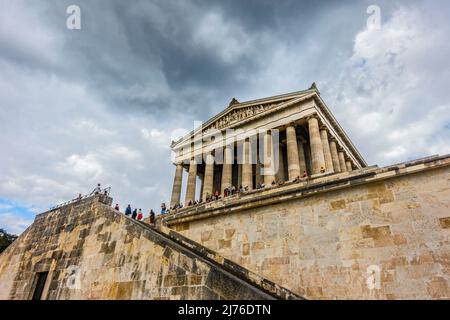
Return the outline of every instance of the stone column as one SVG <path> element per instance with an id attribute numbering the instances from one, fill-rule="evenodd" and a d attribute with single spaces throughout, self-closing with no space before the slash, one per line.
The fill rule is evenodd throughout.
<path id="1" fill-rule="evenodd" d="M 202 200 L 206 200 L 206 196 L 207 194 L 212 195 L 213 193 L 214 173 L 214 157 L 211 152 L 207 154 L 205 166 L 205 171 L 203 184 L 204 184 L 202 196 Z"/>
<path id="2" fill-rule="evenodd" d="M 321 141 L 322 143 L 324 153 L 325 167 L 327 172 L 334 172 L 334 170 L 331 153 L 329 142 L 328 135 L 326 127 L 322 127 L 320 130 Z"/>
<path id="3" fill-rule="evenodd" d="M 275 174 L 276 180 L 284 182 L 286 180 L 285 177 L 285 176 L 284 157 L 281 143 L 279 143 L 278 146 L 278 169 Z M 274 161 L 276 159 L 275 156 L 273 157 Z"/>
<path id="4" fill-rule="evenodd" d="M 347 168 L 346 166 L 344 153 L 343 151 L 339 151 L 338 153 L 339 161 L 341 172 L 347 172 Z"/>
<path id="5" fill-rule="evenodd" d="M 232 175 L 233 153 L 233 146 L 231 145 L 226 145 L 224 149 L 224 160 L 222 172 L 221 194 L 223 195 L 224 193 L 225 188 L 230 188 L 232 184 Z"/>
<path id="6" fill-rule="evenodd" d="M 242 164 L 237 164 L 238 168 L 237 186 L 235 187 L 239 188 L 242 184 Z"/>
<path id="7" fill-rule="evenodd" d="M 174 179 L 172 193 L 170 205 L 170 207 L 174 207 L 176 205 L 180 204 L 181 190 L 182 182 L 183 170 L 182 163 L 177 163 L 176 166 L 175 174 Z"/>
<path id="8" fill-rule="evenodd" d="M 287 148 L 287 152 L 288 174 L 288 179 L 291 181 L 297 177 L 301 176 L 300 172 L 299 153 L 296 132 L 295 127 L 291 125 L 286 128 Z"/>
<path id="9" fill-rule="evenodd" d="M 196 164 L 195 158 L 192 158 L 190 162 L 189 169 L 187 185 L 187 188 L 185 198 L 185 205 L 187 205 L 190 201 L 194 201 L 195 199 L 196 184 L 197 170 L 197 162 Z"/>
<path id="10" fill-rule="evenodd" d="M 347 171 L 349 171 L 349 172 L 353 170 L 352 167 L 351 161 L 350 160 L 346 160 L 346 163 Z"/>
<path id="11" fill-rule="evenodd" d="M 311 154 L 312 162 L 312 174 L 316 174 L 320 173 L 321 169 L 322 168 L 326 169 L 322 143 L 319 130 L 319 126 L 317 116 L 313 116 L 308 118 L 309 133 L 310 139 Z"/>
<path id="12" fill-rule="evenodd" d="M 204 173 L 202 174 L 198 174 L 197 177 L 199 178 L 200 182 L 200 196 L 201 198 L 203 194 L 204 182 Z"/>
<path id="13" fill-rule="evenodd" d="M 213 193 L 217 192 L 216 191 L 220 192 L 221 188 L 221 175 L 222 171 L 220 167 L 218 165 L 214 165 L 214 171 L 213 188 Z"/>
<path id="14" fill-rule="evenodd" d="M 272 183 L 275 179 L 274 165 L 273 152 L 272 136 L 270 131 L 269 131 L 264 134 L 264 159 L 263 163 L 264 169 L 264 183 L 266 187 L 271 186 Z"/>
<path id="15" fill-rule="evenodd" d="M 339 159 L 337 148 L 336 141 L 333 137 L 330 141 L 330 149 L 333 165 L 334 171 L 337 172 L 341 172 L 340 164 Z"/>
<path id="16" fill-rule="evenodd" d="M 257 155 L 255 169 L 255 177 L 256 185 L 263 183 L 263 178 L 261 174 L 261 165 L 259 157 L 259 151 L 257 151 Z"/>
<path id="17" fill-rule="evenodd" d="M 249 139 L 246 139 L 243 144 L 243 154 L 242 175 L 242 186 L 245 187 L 247 186 L 249 190 L 253 190 L 253 178 L 252 167 L 253 169 L 251 158 L 251 145 Z"/>
<path id="18" fill-rule="evenodd" d="M 306 170 L 307 170 L 305 154 L 304 147 L 302 141 L 297 141 L 298 150 L 299 160 L 300 176 L 303 176 L 303 172 Z"/>

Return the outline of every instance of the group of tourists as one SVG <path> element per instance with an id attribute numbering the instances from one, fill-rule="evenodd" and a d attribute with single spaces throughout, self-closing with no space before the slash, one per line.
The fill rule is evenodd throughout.
<path id="1" fill-rule="evenodd" d="M 223 198 L 241 194 L 249 191 L 248 186 L 244 186 L 240 185 L 237 189 L 233 184 L 232 186 L 225 188 L 224 191 Z M 142 208 L 132 210 L 131 206 L 129 203 L 125 211 L 125 215 L 135 220 L 142 221 L 143 217 Z M 206 203 L 222 199 L 222 195 L 217 189 L 213 194 L 207 193 L 205 201 Z M 169 214 L 171 210 L 175 210 L 183 208 L 183 204 L 181 203 L 174 206 L 169 210 L 164 202 L 161 205 L 161 215 Z M 302 177 L 298 176 L 291 182 L 297 183 L 305 179 L 309 178 L 308 172 L 304 170 Z M 198 200 L 190 200 L 187 204 L 187 206 L 191 206 L 203 203 L 203 199 L 201 198 Z M 152 226 L 155 222 L 155 214 L 152 208 L 149 213 L 149 221 Z M 101 187 L 99 183 L 91 193 L 96 195 L 101 193 Z M 256 190 L 265 189 L 265 183 L 257 183 Z M 279 186 L 285 183 L 281 181 L 277 182 L 275 180 L 270 184 L 273 186 L 277 185 Z M 115 210 L 120 211 L 119 204 L 115 204 Z M 321 171 L 325 171 L 322 166 Z"/>
<path id="2" fill-rule="evenodd" d="M 129 217 L 135 220 L 142 221 L 143 219 L 143 215 L 142 210 L 140 207 L 139 209 L 135 208 L 134 210 L 132 209 L 130 204 L 129 203 L 125 210 L 125 216 Z M 153 210 L 151 209 L 149 213 L 149 222 L 152 226 L 155 222 L 155 214 Z M 116 211 L 120 211 L 119 204 L 116 204 L 114 208 Z"/>
<path id="3" fill-rule="evenodd" d="M 143 213 L 141 208 L 136 208 L 132 209 L 131 205 L 129 203 L 124 212 L 125 216 L 138 221 L 143 221 L 144 217 L 143 218 Z M 101 184 L 99 182 L 97 185 L 89 195 L 89 196 L 102 194 L 102 192 L 107 196 L 108 194 L 109 196 L 108 188 L 102 191 Z M 150 208 L 149 217 L 149 221 L 150 225 L 154 225 L 155 223 L 155 213 L 152 208 L 151 210 Z M 161 208 L 161 214 L 166 214 L 169 212 L 167 211 L 165 203 L 162 203 Z M 114 208 L 115 210 L 120 212 L 120 209 L 119 204 L 115 204 Z M 76 200 L 80 200 L 82 199 L 82 195 L 80 193 Z"/>
<path id="4" fill-rule="evenodd" d="M 187 204 L 187 206 L 190 206 L 200 204 L 205 202 L 206 203 L 213 201 L 219 200 L 223 198 L 239 194 L 248 191 L 248 187 L 247 186 L 243 187 L 242 185 L 237 188 L 233 185 L 230 187 L 228 187 L 224 189 L 224 193 L 222 198 L 222 194 L 217 189 L 214 193 L 210 194 L 208 191 L 205 196 L 205 200 L 204 202 L 202 197 L 198 200 L 190 200 Z M 177 210 L 175 209 L 178 209 L 183 208 L 183 204 L 181 203 L 176 205 L 171 209 Z"/>
<path id="5" fill-rule="evenodd" d="M 185 206 L 191 206 L 207 202 L 205 203 L 222 199 L 222 195 L 217 189 L 213 194 L 207 193 L 205 201 L 201 198 L 197 200 L 190 200 Z M 248 186 L 244 186 L 240 185 L 238 188 L 233 185 L 224 189 L 223 198 L 227 197 L 241 194 L 249 191 Z M 305 169 L 302 176 L 298 176 L 291 182 L 296 183 L 304 180 L 310 178 L 308 173 Z M 273 180 L 271 184 L 273 188 L 273 186 L 281 186 L 285 183 L 282 181 L 277 181 Z M 255 190 L 259 190 L 263 189 L 267 186 L 263 183 L 257 183 Z M 183 208 L 183 204 L 181 202 L 170 209 L 175 210 Z M 163 202 L 162 207 L 164 206 L 164 213 L 162 209 L 161 214 L 166 214 L 170 212 L 170 210 L 166 208 Z"/>
<path id="6" fill-rule="evenodd" d="M 298 176 L 292 181 L 295 183 L 297 183 L 305 179 L 308 179 L 309 177 L 308 173 L 305 169 L 302 176 L 303 177 Z"/>

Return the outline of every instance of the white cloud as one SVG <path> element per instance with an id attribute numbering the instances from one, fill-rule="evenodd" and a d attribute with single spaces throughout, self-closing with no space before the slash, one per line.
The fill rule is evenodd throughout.
<path id="1" fill-rule="evenodd" d="M 168 149 L 170 144 L 170 135 L 168 135 L 166 131 L 154 128 L 150 129 L 145 128 L 141 129 L 141 133 L 142 137 L 150 143 L 150 144 L 161 148 Z"/>
<path id="2" fill-rule="evenodd" d="M 248 36 L 240 26 L 232 22 L 226 22 L 222 12 L 212 11 L 200 16 L 193 33 L 193 41 L 196 46 L 202 46 L 209 50 L 213 50 L 225 63 L 233 63 L 249 50 L 252 49 L 251 37 Z"/>
<path id="3" fill-rule="evenodd" d="M 97 123 L 90 119 L 77 121 L 73 124 L 73 128 L 78 130 L 87 131 L 92 136 L 106 136 L 104 137 L 110 136 L 114 133 L 113 131 L 103 127 L 98 123 Z"/>
<path id="4" fill-rule="evenodd" d="M 34 220 L 29 219 L 25 219 L 13 213 L 0 213 L 0 226 L 6 230 L 10 233 L 15 234 L 19 234 L 23 232 L 33 221 Z"/>
<path id="5" fill-rule="evenodd" d="M 90 153 L 83 156 L 77 154 L 73 154 L 66 158 L 64 162 L 59 164 L 57 168 L 61 171 L 66 171 L 76 176 L 80 176 L 91 180 L 96 180 L 103 171 L 103 167 L 99 162 L 94 154 Z"/>
<path id="6" fill-rule="evenodd" d="M 436 136 L 441 135 L 450 137 L 446 124 L 450 123 L 450 104 L 446 95 L 438 89 L 443 83 L 450 83 L 450 75 L 445 71 L 437 69 L 430 61 L 442 61 L 443 56 L 450 56 L 450 47 L 444 44 L 438 51 L 432 49 L 438 43 L 445 43 L 448 35 L 448 24 L 445 31 L 436 31 L 437 18 L 433 19 L 435 12 L 404 6 L 394 11 L 391 18 L 383 23 L 380 30 L 365 28 L 355 36 L 353 55 L 349 58 L 340 74 L 338 81 L 328 80 L 329 86 L 322 90 L 331 98 L 328 102 L 336 112 L 344 127 L 369 159 L 369 162 L 384 165 L 430 154 L 435 150 Z M 442 145 L 439 153 L 444 154 L 450 151 L 450 145 Z"/>
<path id="7" fill-rule="evenodd" d="M 45 14 L 46 5 L 43 6 L 21 0 L 15 0 L 13 1 L 2 1 L 0 13 L 0 42 L 8 46 L 10 53 L 18 58 L 26 56 L 30 57 L 34 60 L 46 64 L 54 64 L 62 58 L 58 54 L 58 50 L 49 50 L 49 48 L 60 49 L 62 45 L 62 40 L 55 32 L 44 25 L 40 20 Z"/>
<path id="8" fill-rule="evenodd" d="M 134 162 L 132 161 L 138 161 L 142 158 L 140 153 L 136 150 L 130 148 L 123 145 L 115 145 L 113 144 L 103 151 L 105 156 L 108 157 L 114 157 L 122 160 Z"/>
<path id="9" fill-rule="evenodd" d="M 7 210 L 13 208 L 13 206 L 9 204 L 0 203 L 0 211 L 1 211 Z"/>
<path id="10" fill-rule="evenodd" d="M 0 159 L 0 196 L 32 205 L 35 212 L 92 190 L 97 182 L 111 186 L 116 203 L 154 209 L 169 198 L 174 169 L 171 163 L 169 145 L 175 128 L 192 129 L 191 121 L 196 118 L 205 121 L 223 108 L 232 96 L 244 100 L 303 89 L 316 81 L 324 99 L 369 163 L 388 164 L 430 154 L 449 152 L 450 109 L 447 94 L 450 77 L 448 71 L 450 51 L 449 24 L 439 5 L 402 5 L 390 15 L 382 5 L 382 29 L 377 31 L 365 29 L 365 23 L 348 30 L 355 13 L 353 6 L 328 4 L 307 22 L 293 18 L 289 21 L 280 16 L 274 18 L 270 28 L 264 28 L 266 20 L 252 29 L 217 5 L 199 5 L 188 1 L 174 5 L 167 2 L 137 2 L 122 14 L 87 1 L 85 7 L 98 15 L 89 27 L 74 33 L 58 27 L 58 14 L 63 5 L 10 1 L 0 15 L 0 142 L 4 151 Z M 227 79 L 214 87 L 203 79 Z M 210 69 L 222 71 L 210 77 Z M 140 32 L 144 37 L 132 38 Z M 22 24 L 27 18 L 32 24 Z M 360 15 L 367 15 L 363 7 Z"/>

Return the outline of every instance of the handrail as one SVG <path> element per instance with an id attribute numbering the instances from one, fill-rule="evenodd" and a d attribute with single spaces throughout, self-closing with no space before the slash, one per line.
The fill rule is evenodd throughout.
<path id="1" fill-rule="evenodd" d="M 84 195 L 80 197 L 80 196 L 71 200 L 58 204 L 54 206 L 50 207 L 50 210 L 53 210 L 69 204 L 89 198 L 95 196 L 94 192 L 93 190 L 90 194 Z M 107 187 L 100 190 L 102 191 L 98 194 L 106 195 L 109 196 L 111 188 L 112 187 Z"/>

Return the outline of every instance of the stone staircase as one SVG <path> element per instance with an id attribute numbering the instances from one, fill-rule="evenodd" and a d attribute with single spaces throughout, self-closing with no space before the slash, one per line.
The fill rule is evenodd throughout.
<path id="1" fill-rule="evenodd" d="M 40 299 L 64 300 L 79 299 L 194 299 L 225 299 L 229 300 L 244 299 L 253 300 L 302 299 L 302 297 L 219 255 L 215 252 L 189 239 L 166 227 L 155 228 L 143 222 L 134 220 L 111 208 L 111 198 L 101 195 L 87 198 L 61 206 L 37 215 L 32 225 L 8 248 L 0 256 L 0 299 L 26 300 L 36 296 L 38 279 L 45 273 L 46 281 L 38 295 Z M 75 288 L 68 285 L 74 276 L 73 270 L 80 270 L 79 285 Z"/>
<path id="2" fill-rule="evenodd" d="M 302 300 L 304 298 L 285 288 L 274 283 L 228 259 L 221 256 L 215 252 L 200 244 L 164 226 L 160 226 L 157 228 L 151 226 L 144 222 L 131 219 L 127 217 L 130 221 L 152 233 L 167 245 L 172 247 L 186 254 L 192 255 L 214 268 L 218 270 L 226 276 L 253 291 L 259 296 L 264 299 Z"/>

